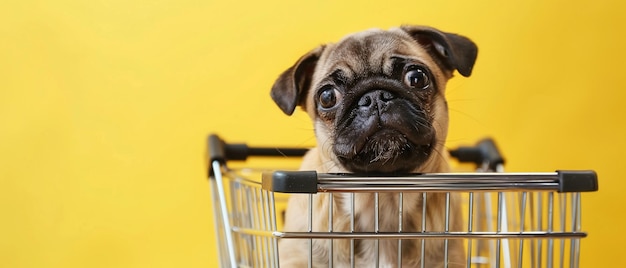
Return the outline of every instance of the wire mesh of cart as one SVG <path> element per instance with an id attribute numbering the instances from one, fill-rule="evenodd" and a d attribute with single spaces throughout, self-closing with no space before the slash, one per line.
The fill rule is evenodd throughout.
<path id="1" fill-rule="evenodd" d="M 581 240 L 588 235 L 581 228 L 581 193 L 598 191 L 597 173 L 589 170 L 534 173 L 503 173 L 504 159 L 492 139 L 483 140 L 474 145 L 450 150 L 450 155 L 460 161 L 476 164 L 476 172 L 466 173 L 403 174 L 386 177 L 363 174 L 324 174 L 308 171 L 257 170 L 246 168 L 233 169 L 226 164 L 232 161 L 241 161 L 253 156 L 278 156 L 277 161 L 286 157 L 301 157 L 308 150 L 303 148 L 250 147 L 245 144 L 227 143 L 216 135 L 209 135 L 208 142 L 209 173 L 220 267 L 280 267 L 279 244 L 282 239 L 302 239 L 308 246 L 307 267 L 579 267 Z M 311 226 L 315 216 L 312 211 L 313 196 L 324 196 L 332 206 L 333 196 L 338 193 L 351 195 L 352 208 L 355 194 L 369 193 L 374 195 L 375 230 L 359 230 L 354 227 L 354 214 L 349 230 L 333 230 L 333 210 L 324 213 L 330 222 L 328 230 L 314 230 Z M 428 226 L 423 223 L 417 231 L 402 226 L 403 218 L 412 217 L 403 211 L 404 194 L 422 194 L 421 205 L 425 211 L 431 193 L 445 196 L 445 205 L 441 208 L 444 226 Z M 309 200 L 308 211 L 302 211 L 308 221 L 308 232 L 291 232 L 282 230 L 283 211 L 288 195 L 307 195 Z M 379 197 L 390 194 L 398 196 L 397 227 L 391 231 L 379 228 Z M 463 229 L 450 229 L 450 197 L 457 194 L 462 201 L 461 212 L 463 219 Z M 442 241 L 444 246 L 441 261 L 428 263 L 424 255 L 430 241 Z M 376 249 L 373 263 L 359 263 L 358 244 L 370 240 Z M 382 261 L 377 254 L 387 244 L 382 241 L 393 241 L 396 259 Z M 348 245 L 349 261 L 340 263 L 333 254 L 338 251 L 336 241 L 350 241 L 340 245 Z M 462 263 L 450 260 L 451 254 L 448 245 L 461 243 L 464 258 Z M 312 253 L 314 245 L 327 247 L 329 254 L 322 259 Z M 410 264 L 406 260 L 406 253 L 419 260 Z"/>

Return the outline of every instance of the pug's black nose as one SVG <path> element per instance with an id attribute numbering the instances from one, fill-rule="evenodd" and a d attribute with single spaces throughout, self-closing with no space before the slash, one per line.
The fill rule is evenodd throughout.
<path id="1" fill-rule="evenodd" d="M 372 108 L 375 107 L 380 108 L 385 107 L 386 103 L 396 98 L 394 94 L 388 91 L 384 90 L 373 90 L 368 92 L 361 97 L 358 102 L 358 105 L 362 107 Z"/>

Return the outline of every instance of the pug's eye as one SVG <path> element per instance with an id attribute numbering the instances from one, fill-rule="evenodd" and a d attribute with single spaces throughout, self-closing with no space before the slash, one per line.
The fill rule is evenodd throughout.
<path id="1" fill-rule="evenodd" d="M 321 108 L 328 109 L 332 108 L 336 106 L 341 97 L 341 93 L 336 89 L 331 87 L 326 87 L 319 92 L 318 98 L 318 102 Z"/>
<path id="2" fill-rule="evenodd" d="M 419 67 L 415 67 L 413 68 L 408 70 L 405 74 L 404 79 L 404 83 L 408 86 L 412 88 L 423 90 L 423 89 L 427 89 L 430 85 L 430 79 L 426 71 L 423 69 Z"/>

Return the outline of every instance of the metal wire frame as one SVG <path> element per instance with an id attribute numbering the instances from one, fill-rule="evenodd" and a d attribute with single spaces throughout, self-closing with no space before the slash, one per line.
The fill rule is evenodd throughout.
<path id="1" fill-rule="evenodd" d="M 220 166 L 219 161 L 213 163 L 213 178 L 211 188 L 214 210 L 216 236 L 219 242 L 218 252 L 220 267 L 279 267 L 277 241 L 275 237 L 267 234 L 267 230 L 277 230 L 275 201 L 274 194 L 261 188 L 261 183 L 241 176 L 232 171 Z"/>
<path id="2" fill-rule="evenodd" d="M 404 194 L 408 192 L 421 192 L 425 212 L 429 192 L 446 192 L 445 215 L 449 215 L 451 193 L 463 193 L 466 201 L 466 231 L 449 231 L 447 216 L 444 232 L 428 231 L 424 217 L 421 231 L 407 233 L 402 225 L 403 210 L 398 211 L 398 232 L 380 232 L 377 221 L 373 232 L 355 232 L 353 215 L 348 232 L 337 232 L 332 229 L 333 213 L 328 211 L 329 225 L 327 232 L 314 232 L 312 228 L 312 209 L 309 205 L 309 232 L 282 232 L 277 230 L 274 193 L 261 189 L 262 183 L 241 176 L 232 171 L 214 166 L 216 180 L 212 185 L 216 215 L 219 220 L 216 229 L 220 243 L 220 259 L 222 267 L 279 267 L 277 239 L 307 239 L 311 251 L 313 239 L 328 239 L 328 246 L 332 248 L 334 239 L 350 239 L 351 267 L 356 267 L 354 241 L 361 239 L 374 239 L 378 248 L 378 241 L 385 239 L 398 239 L 397 265 L 402 266 L 402 240 L 420 239 L 423 257 L 426 240 L 439 239 L 447 240 L 462 239 L 467 242 L 467 254 L 466 267 L 577 267 L 580 248 L 580 238 L 587 236 L 580 228 L 580 211 L 581 197 L 579 193 L 554 193 L 559 186 L 554 173 L 512 173 L 424 174 L 414 177 L 349 177 L 345 175 L 322 174 L 318 175 L 318 188 L 320 192 L 335 193 L 351 193 L 351 212 L 354 216 L 354 195 L 360 193 L 374 193 L 376 219 L 378 219 L 378 205 L 379 193 L 396 193 L 398 197 L 398 207 L 403 208 Z M 333 194 L 327 194 L 328 202 L 333 203 Z M 309 254 L 309 267 L 313 266 L 313 256 Z M 331 253 L 327 265 L 333 266 L 333 258 Z M 444 267 L 448 267 L 446 246 Z M 490 202 L 492 198 L 497 200 L 495 205 Z M 495 215 L 489 215 L 489 211 L 496 211 Z M 422 257 L 421 268 L 426 265 Z M 312 202 L 313 194 L 308 198 Z M 377 257 L 376 266 L 380 264 Z M 228 188 L 229 196 L 225 194 Z"/>

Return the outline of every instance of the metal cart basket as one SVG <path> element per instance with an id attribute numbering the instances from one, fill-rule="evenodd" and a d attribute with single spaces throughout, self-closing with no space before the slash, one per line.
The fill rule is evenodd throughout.
<path id="1" fill-rule="evenodd" d="M 477 172 L 463 173 L 408 174 L 386 177 L 358 174 L 319 174 L 313 171 L 290 171 L 235 169 L 228 167 L 227 162 L 245 160 L 250 156 L 300 157 L 308 150 L 297 148 L 267 148 L 249 147 L 244 144 L 229 144 L 214 134 L 208 137 L 209 171 L 220 267 L 279 267 L 279 241 L 285 239 L 303 239 L 308 244 L 308 267 L 386 267 L 376 255 L 374 262 L 363 266 L 354 250 L 359 241 L 371 241 L 379 252 L 385 244 L 381 241 L 396 241 L 397 258 L 390 267 L 579 267 L 580 240 L 588 235 L 581 228 L 581 192 L 598 191 L 597 177 L 595 171 L 562 171 L 543 173 L 505 173 L 502 168 L 504 160 L 492 140 L 486 139 L 473 146 L 449 151 L 458 161 L 476 163 Z M 332 206 L 333 196 L 338 193 L 351 195 L 351 205 L 354 212 L 354 194 L 371 193 L 374 199 L 375 230 L 355 230 L 353 219 L 349 230 L 333 230 L 333 210 L 328 211 L 329 230 L 313 230 L 311 226 L 313 221 L 312 202 L 314 195 L 324 196 Z M 441 208 L 445 218 L 443 226 L 427 226 L 422 218 L 421 230 L 405 231 L 402 225 L 403 217 L 412 217 L 402 211 L 405 194 L 423 195 L 421 205 L 425 210 L 431 193 L 445 196 L 445 206 Z M 310 227 L 306 232 L 282 231 L 282 212 L 287 195 L 307 195 L 309 199 L 308 211 L 303 211 Z M 378 228 L 379 197 L 392 195 L 399 202 L 397 214 L 399 226 L 392 231 Z M 459 196 L 462 202 L 463 229 L 458 230 L 450 229 L 450 196 Z M 425 245 L 436 240 L 444 242 L 443 260 L 435 265 L 424 262 Z M 348 263 L 338 264 L 333 256 L 333 241 L 348 241 L 350 256 Z M 410 266 L 402 256 L 403 240 L 418 244 L 416 255 L 420 260 Z M 448 243 L 462 243 L 464 259 L 462 263 L 449 261 Z M 327 245 L 330 254 L 320 261 L 313 253 L 313 244 Z"/>

